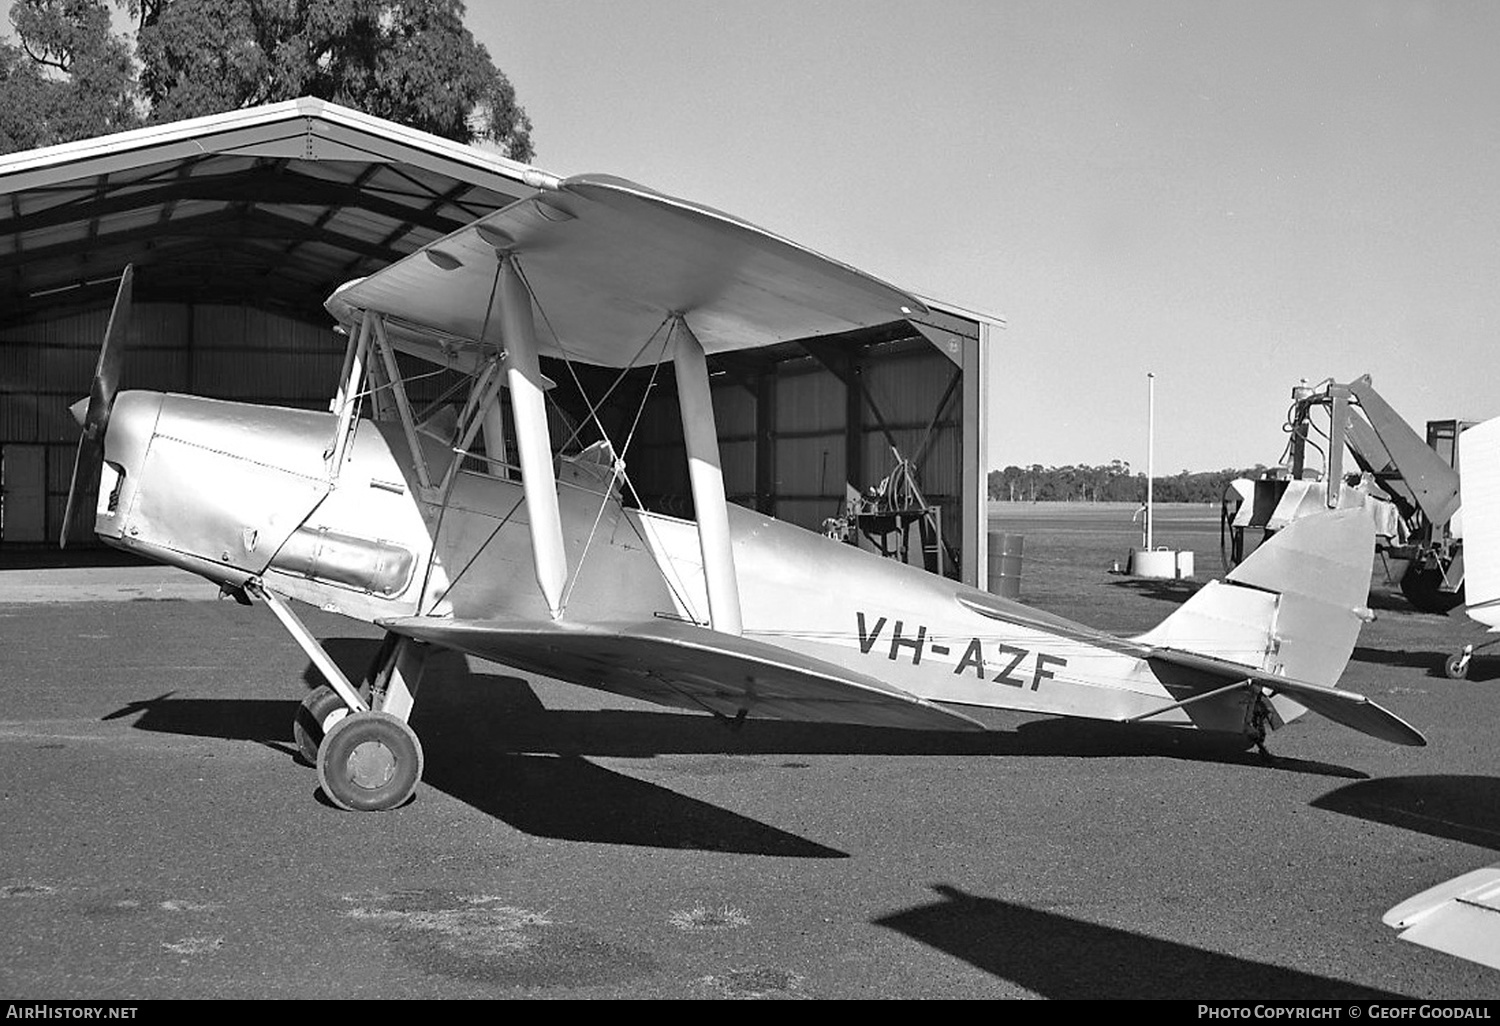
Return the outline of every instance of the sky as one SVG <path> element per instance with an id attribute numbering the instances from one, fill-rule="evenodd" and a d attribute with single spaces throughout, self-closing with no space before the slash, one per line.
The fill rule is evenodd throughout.
<path id="1" fill-rule="evenodd" d="M 468 25 L 512 82 L 534 125 L 535 163 L 555 173 L 609 172 L 731 213 L 916 292 L 1006 320 L 991 345 L 989 465 L 1148 462 L 1148 402 L 1154 390 L 1154 468 L 1158 474 L 1277 463 L 1291 391 L 1301 380 L 1347 382 L 1364 374 L 1420 434 L 1427 420 L 1500 415 L 1500 61 L 1500 3 L 1476 2 L 1137 0 L 606 0 L 488 0 L 469 4 Z"/>
<path id="2" fill-rule="evenodd" d="M 470 0 L 466 22 L 513 84 L 534 125 L 535 164 L 560 175 L 603 171 L 728 212 L 922 295 L 1005 319 L 991 341 L 989 465 L 1148 463 L 1148 398 L 1154 393 L 1154 470 L 1160 474 L 1277 463 L 1292 387 L 1370 374 L 1376 388 L 1420 433 L 1426 420 L 1500 415 L 1500 60 L 1500 5 L 1487 0 L 1189 0 Z"/>

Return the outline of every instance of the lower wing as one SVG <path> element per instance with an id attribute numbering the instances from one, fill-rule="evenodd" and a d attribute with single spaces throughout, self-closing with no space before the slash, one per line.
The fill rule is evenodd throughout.
<path id="1" fill-rule="evenodd" d="M 571 623 L 455 620 L 413 617 L 382 622 L 388 630 L 537 674 L 664 705 L 707 711 L 727 717 L 750 715 L 768 718 L 933 730 L 984 730 L 982 724 L 868 676 L 855 674 L 833 664 L 759 642 L 669 620 L 635 623 Z"/>

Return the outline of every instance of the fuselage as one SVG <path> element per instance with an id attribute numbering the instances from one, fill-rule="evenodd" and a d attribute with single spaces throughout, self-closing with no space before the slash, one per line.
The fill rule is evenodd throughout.
<path id="1" fill-rule="evenodd" d="M 237 587 L 251 580 L 318 607 L 370 622 L 417 615 L 503 621 L 545 621 L 552 615 L 536 581 L 523 487 L 506 469 L 480 461 L 455 471 L 446 490 L 422 486 L 400 424 L 360 420 L 337 468 L 331 465 L 336 416 L 152 392 L 125 392 L 118 397 L 106 442 L 106 465 L 96 529 L 103 540 Z M 1138 646 L 739 507 L 730 507 L 730 526 L 745 636 L 835 664 L 984 719 L 985 710 L 1009 710 L 1121 720 L 1169 707 L 1182 694 L 1164 684 Z M 568 569 L 561 616 L 566 621 L 628 623 L 666 617 L 707 624 L 710 617 L 695 523 L 623 506 L 609 465 L 584 458 L 558 460 L 558 495 Z M 1239 698 L 1168 711 L 1157 720 L 1237 733 L 1243 729 L 1244 705 Z M 457 457 L 438 439 L 419 436 L 431 479 Z"/>

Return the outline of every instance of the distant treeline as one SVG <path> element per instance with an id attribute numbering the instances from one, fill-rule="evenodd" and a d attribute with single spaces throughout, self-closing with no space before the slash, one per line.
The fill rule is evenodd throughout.
<path id="1" fill-rule="evenodd" d="M 1114 460 L 1109 465 L 1048 467 L 1037 465 L 1026 467 L 1010 466 L 988 474 L 988 497 L 996 501 L 1144 502 L 1146 497 L 1146 474 L 1132 472 L 1128 461 Z M 1257 478 L 1266 467 L 1258 464 L 1255 468 L 1197 472 L 1184 471 L 1172 476 L 1155 476 L 1153 483 L 1153 502 L 1220 502 L 1229 482 L 1240 477 Z"/>

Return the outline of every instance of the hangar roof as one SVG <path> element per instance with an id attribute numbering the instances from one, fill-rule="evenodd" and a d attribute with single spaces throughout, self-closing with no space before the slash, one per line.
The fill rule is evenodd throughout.
<path id="1" fill-rule="evenodd" d="M 243 305 L 283 310 L 322 325 L 328 319 L 322 303 L 334 286 L 381 268 L 505 205 L 534 194 L 551 175 L 539 168 L 314 98 L 299 99 L 0 156 L 0 326 L 110 305 L 122 267 L 136 264 L 135 295 L 141 301 Z M 974 337 L 974 322 L 1004 324 L 1002 319 L 932 302 L 938 329 Z M 850 340 L 868 343 L 912 337 L 911 327 L 894 325 Z"/>
<path id="2" fill-rule="evenodd" d="M 533 193 L 543 173 L 530 166 L 317 99 L 305 98 L 0 157 L 0 325 L 38 313 L 107 304 L 123 265 L 135 262 L 138 299 L 283 307 L 322 323 L 322 301 L 333 284 L 366 274 L 502 206 Z"/>

